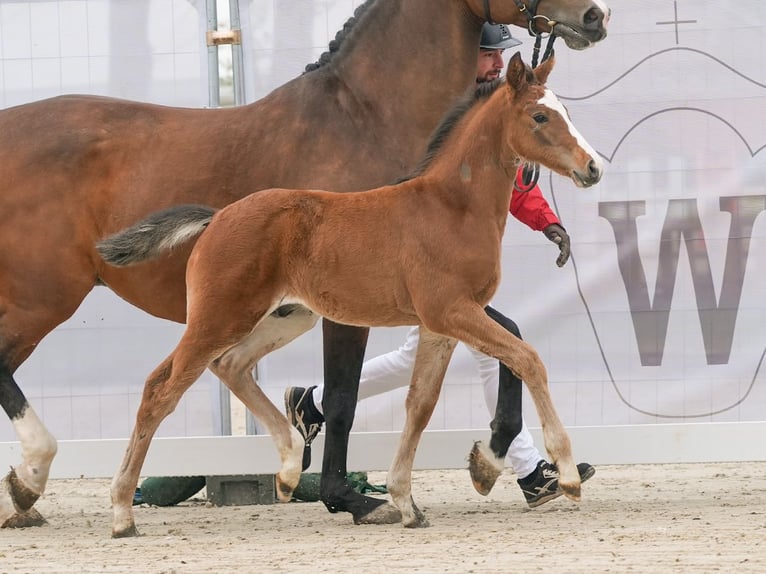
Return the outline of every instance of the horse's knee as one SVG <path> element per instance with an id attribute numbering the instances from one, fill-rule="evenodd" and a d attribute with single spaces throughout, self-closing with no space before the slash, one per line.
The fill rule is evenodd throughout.
<path id="1" fill-rule="evenodd" d="M 522 338 L 518 325 L 511 319 L 489 306 L 488 305 L 485 309 L 486 314 L 493 320 L 505 329 L 520 339 Z"/>

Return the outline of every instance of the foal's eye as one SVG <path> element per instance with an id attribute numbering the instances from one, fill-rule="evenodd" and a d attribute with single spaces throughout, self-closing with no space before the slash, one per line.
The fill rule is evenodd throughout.
<path id="1" fill-rule="evenodd" d="M 533 116 L 534 121 L 538 124 L 542 124 L 547 123 L 548 119 L 546 115 L 542 113 L 538 113 Z"/>

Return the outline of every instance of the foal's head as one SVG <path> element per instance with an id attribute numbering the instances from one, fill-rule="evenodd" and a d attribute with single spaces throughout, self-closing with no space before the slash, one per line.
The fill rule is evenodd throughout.
<path id="1" fill-rule="evenodd" d="M 518 52 L 509 61 L 506 77 L 507 88 L 510 93 L 511 112 L 506 120 L 506 131 L 509 145 L 520 157 L 520 161 L 541 164 L 562 175 L 571 178 L 578 187 L 587 187 L 599 182 L 603 172 L 603 163 L 600 157 L 583 138 L 571 122 L 567 110 L 553 93 L 544 85 L 554 64 L 554 57 L 549 58 L 533 70 L 524 64 Z"/>

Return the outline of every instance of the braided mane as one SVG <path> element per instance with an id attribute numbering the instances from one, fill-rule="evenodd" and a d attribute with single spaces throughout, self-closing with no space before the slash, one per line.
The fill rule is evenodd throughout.
<path id="1" fill-rule="evenodd" d="M 329 63 L 340 48 L 346 38 L 354 26 L 364 14 L 367 10 L 376 0 L 368 0 L 355 9 L 353 16 L 348 19 L 337 33 L 334 39 L 330 41 L 328 50 L 322 53 L 316 62 L 306 65 L 304 73 L 310 72 L 324 66 Z"/>

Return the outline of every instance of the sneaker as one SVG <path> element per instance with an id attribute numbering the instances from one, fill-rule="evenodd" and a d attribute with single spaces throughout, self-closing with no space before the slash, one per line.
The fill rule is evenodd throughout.
<path id="1" fill-rule="evenodd" d="M 534 508 L 541 505 L 562 495 L 563 493 L 559 488 L 558 481 L 559 475 L 558 470 L 555 465 L 543 460 L 541 460 L 532 474 L 525 479 L 517 481 L 524 494 L 527 503 L 530 508 Z M 580 477 L 581 482 L 585 482 L 595 474 L 595 468 L 591 465 L 587 463 L 578 463 L 577 467 Z"/>
<path id="2" fill-rule="evenodd" d="M 286 389 L 284 396 L 285 409 L 288 420 L 300 433 L 305 441 L 302 465 L 303 470 L 307 469 L 311 462 L 311 443 L 321 430 L 324 418 L 317 410 L 313 402 L 312 393 L 315 386 L 307 388 L 297 387 L 290 387 Z"/>

